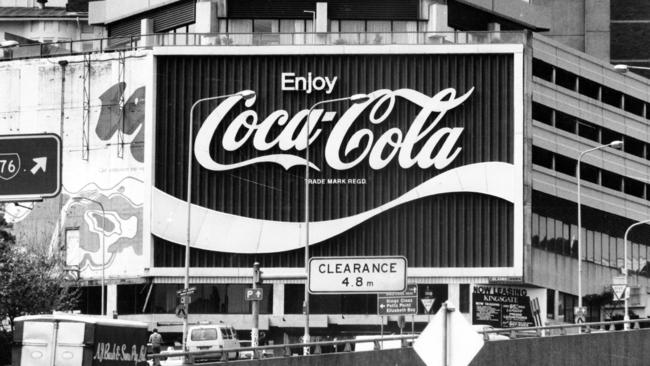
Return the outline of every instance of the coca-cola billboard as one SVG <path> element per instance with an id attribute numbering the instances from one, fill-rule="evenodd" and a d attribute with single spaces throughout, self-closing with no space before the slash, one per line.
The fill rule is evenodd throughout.
<path id="1" fill-rule="evenodd" d="M 305 165 L 309 165 L 309 234 L 311 255 L 406 255 L 410 267 L 436 268 L 448 275 L 457 270 L 468 275 L 520 275 L 522 250 L 522 68 L 521 46 L 482 46 L 487 52 L 470 53 L 450 47 L 445 53 L 410 53 L 391 48 L 389 53 L 286 55 L 158 56 L 157 65 L 155 183 L 153 197 L 154 262 L 161 266 L 174 266 L 180 263 L 170 255 L 186 243 L 186 195 L 189 110 L 195 100 L 215 96 L 230 96 L 199 104 L 194 113 L 192 200 L 192 247 L 197 266 L 246 267 L 253 260 L 262 261 L 262 266 L 300 267 L 305 235 Z M 369 96 L 356 103 L 345 99 L 360 94 Z M 316 102 L 342 100 L 320 104 L 309 111 Z M 305 155 L 309 139 L 309 160 Z"/>

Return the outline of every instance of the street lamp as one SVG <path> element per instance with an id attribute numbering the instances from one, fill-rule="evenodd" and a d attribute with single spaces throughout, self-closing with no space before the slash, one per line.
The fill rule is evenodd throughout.
<path id="1" fill-rule="evenodd" d="M 250 90 L 245 90 L 238 93 L 208 97 L 196 100 L 191 106 L 189 119 L 188 148 L 188 162 L 187 185 L 187 226 L 186 239 L 185 262 L 184 289 L 187 290 L 189 287 L 189 263 L 190 251 L 191 229 L 190 225 L 191 221 L 191 204 L 192 182 L 193 143 L 193 122 L 194 108 L 199 104 L 206 101 L 223 99 L 235 96 L 239 96 L 246 100 L 254 98 L 256 94 Z M 187 307 L 185 310 L 186 315 L 183 319 L 183 333 L 182 344 L 183 350 L 186 350 L 186 344 L 189 310 Z"/>
<path id="2" fill-rule="evenodd" d="M 309 330 L 309 267 L 309 187 L 310 151 L 309 147 L 310 143 L 309 138 L 310 134 L 311 116 L 312 111 L 319 105 L 344 101 L 350 101 L 355 104 L 364 103 L 371 98 L 365 94 L 356 94 L 348 97 L 339 98 L 317 102 L 309 109 L 305 126 L 305 144 L 306 142 L 305 153 L 305 241 L 304 245 L 306 281 L 304 288 L 304 300 L 303 307 L 305 315 L 305 320 L 304 337 L 303 342 L 308 344 L 310 339 Z M 304 347 L 303 354 L 309 354 L 309 347 Z"/>
<path id="3" fill-rule="evenodd" d="M 577 189 L 578 211 L 578 307 L 582 309 L 582 265 L 581 267 L 582 259 L 582 239 L 581 230 L 582 226 L 581 211 L 581 163 L 583 156 L 591 152 L 608 147 L 619 149 L 623 147 L 623 142 L 618 139 L 607 144 L 588 149 L 580 152 L 578 159 L 577 170 Z"/>
<path id="4" fill-rule="evenodd" d="M 311 32 L 312 34 L 310 35 L 311 39 L 311 43 L 314 44 L 316 25 L 316 11 L 307 10 L 303 10 L 304 13 L 310 13 L 312 16 L 312 27 Z"/>
<path id="5" fill-rule="evenodd" d="M 102 230 L 101 241 L 101 248 L 102 252 L 101 261 L 102 261 L 101 268 L 101 316 L 105 315 L 105 232 L 106 228 L 105 223 L 105 211 L 104 207 L 102 203 L 96 200 L 89 198 L 81 196 L 76 196 L 71 198 L 75 202 L 86 201 L 97 204 L 100 208 L 102 212 L 102 225 L 101 232 Z"/>
<path id="6" fill-rule="evenodd" d="M 628 267 L 627 263 L 628 251 L 628 242 L 627 237 L 632 228 L 643 224 L 650 223 L 650 218 L 633 224 L 629 226 L 625 232 L 624 237 L 624 269 L 625 281 L 624 304 L 624 321 L 630 321 L 629 314 L 629 309 L 627 292 L 628 290 Z M 629 323 L 624 323 L 624 329 L 627 330 L 629 329 Z"/>
<path id="7" fill-rule="evenodd" d="M 616 72 L 622 73 L 626 73 L 630 70 L 650 70 L 650 67 L 638 66 L 632 66 L 624 64 L 618 64 L 613 67 Z"/>

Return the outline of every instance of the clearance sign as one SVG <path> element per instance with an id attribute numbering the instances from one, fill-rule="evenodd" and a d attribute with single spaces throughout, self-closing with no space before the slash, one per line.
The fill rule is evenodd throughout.
<path id="1" fill-rule="evenodd" d="M 406 274 L 407 262 L 405 257 L 312 257 L 309 262 L 309 292 L 318 294 L 352 293 L 403 292 L 406 288 Z"/>

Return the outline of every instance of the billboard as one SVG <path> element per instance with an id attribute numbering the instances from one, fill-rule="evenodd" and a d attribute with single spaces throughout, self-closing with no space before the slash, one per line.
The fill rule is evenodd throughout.
<path id="1" fill-rule="evenodd" d="M 61 250 L 65 255 L 66 265 L 83 280 L 99 280 L 103 271 L 106 278 L 133 278 L 144 274 L 144 269 L 150 267 L 143 220 L 146 194 L 145 153 L 145 92 L 150 84 L 153 67 L 152 58 L 140 53 L 125 53 L 123 63 L 113 54 L 92 55 L 87 63 L 82 56 L 66 56 L 60 65 L 57 58 L 23 60 L 0 63 L 0 84 L 8 86 L 0 91 L 0 134 L 30 137 L 34 134 L 55 134 L 61 138 L 61 190 L 57 197 L 45 199 L 41 202 L 5 205 L 5 218 L 12 223 L 17 242 L 26 247 L 47 246 L 52 253 Z M 33 159 L 23 162 L 23 168 L 39 177 L 56 172 L 49 159 L 39 171 Z"/>
<path id="2" fill-rule="evenodd" d="M 155 267 L 183 266 L 179 254 L 186 241 L 186 201 L 189 109 L 200 98 L 231 95 L 222 99 L 201 102 L 195 110 L 192 143 L 192 231 L 193 263 L 210 267 L 248 267 L 257 259 L 263 267 L 296 267 L 304 265 L 302 257 L 305 237 L 305 167 L 309 165 L 309 243 L 311 256 L 369 256 L 398 255 L 406 257 L 410 268 L 423 267 L 428 275 L 519 276 L 522 268 L 523 86 L 522 45 L 455 45 L 447 46 L 395 46 L 357 47 L 223 48 L 221 55 L 157 55 L 155 164 L 152 219 Z M 368 99 L 355 104 L 348 99 L 357 94 L 366 94 Z M 252 93 L 256 96 L 247 100 L 237 93 Z"/>
<path id="3" fill-rule="evenodd" d="M 474 286 L 472 294 L 472 324 L 478 324 L 489 325 L 496 328 L 505 328 L 532 327 L 536 325 L 531 308 L 531 300 L 526 289 L 522 288 L 493 286 Z"/>

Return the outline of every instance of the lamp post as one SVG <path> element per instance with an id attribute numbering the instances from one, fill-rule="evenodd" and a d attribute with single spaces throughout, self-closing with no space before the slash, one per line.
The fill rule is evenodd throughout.
<path id="1" fill-rule="evenodd" d="M 629 226 L 625 232 L 624 237 L 624 271 L 625 281 L 624 304 L 624 321 L 630 321 L 629 314 L 629 308 L 627 292 L 628 290 L 628 271 L 629 271 L 627 263 L 628 253 L 628 235 L 632 228 L 643 224 L 650 223 L 650 218 L 633 224 Z M 629 323 L 624 323 L 624 329 L 627 330 L 629 329 Z"/>
<path id="2" fill-rule="evenodd" d="M 105 315 L 105 227 L 105 211 L 104 207 L 102 203 L 96 200 L 89 198 L 81 196 L 76 196 L 71 199 L 76 202 L 85 201 L 91 202 L 97 204 L 100 208 L 102 212 L 102 225 L 101 232 L 102 230 L 101 241 L 101 248 L 102 252 L 101 261 L 102 261 L 101 270 L 101 315 Z"/>
<path id="3" fill-rule="evenodd" d="M 256 96 L 255 92 L 247 90 L 237 93 L 208 97 L 196 100 L 191 106 L 189 120 L 188 147 L 188 162 L 187 185 L 187 223 L 185 261 L 184 289 L 189 289 L 189 263 L 190 251 L 191 229 L 191 204 L 192 182 L 193 143 L 193 122 L 194 108 L 199 104 L 206 101 L 222 99 L 228 98 L 234 96 L 241 96 L 244 100 L 248 100 Z M 187 307 L 185 310 L 186 315 L 183 319 L 183 329 L 182 346 L 183 350 L 186 350 L 186 342 L 189 312 Z"/>
<path id="4" fill-rule="evenodd" d="M 581 159 L 587 154 L 594 151 L 608 147 L 619 149 L 623 146 L 623 141 L 616 140 L 607 144 L 588 149 L 580 152 L 578 159 L 577 170 L 577 189 L 578 211 L 578 307 L 582 308 L 582 240 L 581 229 L 582 228 L 581 209 Z"/>
<path id="5" fill-rule="evenodd" d="M 307 10 L 303 10 L 304 13 L 309 13 L 312 15 L 312 19 L 311 36 L 310 36 L 312 40 L 311 41 L 312 45 L 314 43 L 316 26 L 315 24 L 316 20 L 316 11 Z"/>
<path id="6" fill-rule="evenodd" d="M 309 267 L 309 187 L 310 151 L 309 147 L 310 143 L 309 138 L 310 134 L 311 116 L 312 112 L 317 106 L 330 103 L 334 103 L 348 100 L 356 104 L 365 102 L 370 99 L 368 95 L 364 94 L 356 94 L 349 97 L 339 98 L 317 102 L 312 105 L 308 112 L 305 127 L 305 141 L 306 145 L 305 150 L 305 223 L 305 241 L 304 245 L 306 282 L 304 288 L 304 299 L 303 306 L 305 317 L 305 324 L 303 342 L 308 344 L 310 339 L 309 330 Z M 304 347 L 303 354 L 309 354 L 309 347 Z"/>

